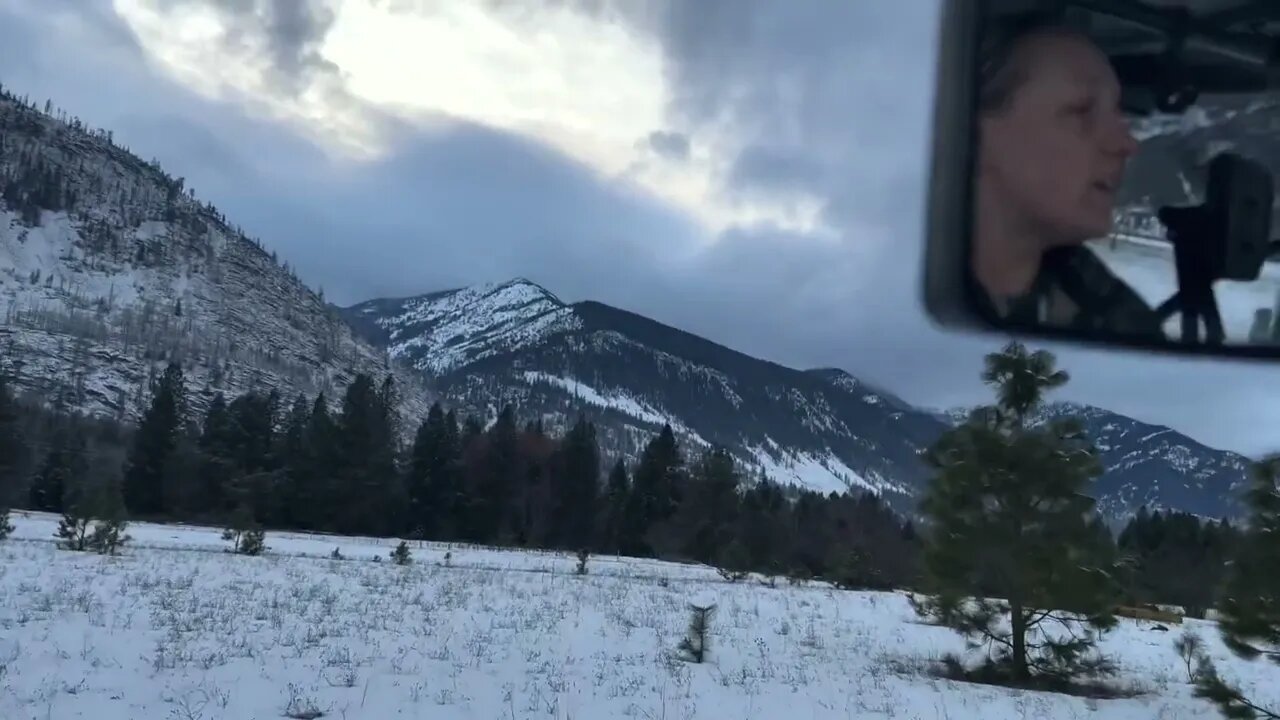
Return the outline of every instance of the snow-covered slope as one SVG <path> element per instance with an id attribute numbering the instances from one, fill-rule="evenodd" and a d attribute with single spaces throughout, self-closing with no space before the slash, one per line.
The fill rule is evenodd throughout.
<path id="1" fill-rule="evenodd" d="M 107 133 L 86 131 L 78 122 L 58 119 L 5 96 L 0 98 L 0 350 L 0 360 L 16 375 L 18 390 L 89 412 L 123 418 L 134 417 L 145 401 L 148 379 L 172 359 L 183 364 L 196 413 L 217 390 L 232 395 L 254 388 L 277 389 L 287 397 L 294 393 L 339 392 L 357 372 L 398 375 L 406 414 L 421 415 L 427 399 L 421 376 L 392 366 L 384 352 L 357 336 L 338 314 L 276 258 L 227 222 L 213 207 L 201 204 L 183 183 L 112 143 Z"/>

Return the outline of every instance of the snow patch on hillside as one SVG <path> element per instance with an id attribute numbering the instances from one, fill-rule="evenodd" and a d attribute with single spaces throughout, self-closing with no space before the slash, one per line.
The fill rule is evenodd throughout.
<path id="1" fill-rule="evenodd" d="M 766 447 L 750 446 L 748 450 L 765 474 L 774 482 L 793 485 L 823 493 L 835 492 L 842 493 L 851 489 L 860 489 L 879 494 L 882 488 L 868 481 L 838 458 L 829 453 L 818 455 L 803 451 L 793 451 L 782 448 L 771 438 L 766 438 Z"/>
<path id="2" fill-rule="evenodd" d="M 611 409 L 655 426 L 670 424 L 674 432 L 686 436 L 704 446 L 708 444 L 704 439 L 669 413 L 658 408 L 621 390 L 615 389 L 607 391 L 599 390 L 571 377 L 561 377 L 542 372 L 526 371 L 521 374 L 526 383 L 542 382 L 554 385 L 568 392 L 576 401 L 604 409 Z"/>

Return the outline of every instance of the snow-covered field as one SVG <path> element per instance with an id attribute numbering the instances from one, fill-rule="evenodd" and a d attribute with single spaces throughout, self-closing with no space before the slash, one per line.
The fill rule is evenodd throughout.
<path id="1" fill-rule="evenodd" d="M 839 718 L 959 719 L 1044 718 L 1207 718 L 1212 709 L 1191 697 L 1183 666 L 1170 647 L 1177 632 L 1157 632 L 1150 624 L 1125 621 L 1104 646 L 1122 665 L 1121 681 L 1149 691 L 1132 699 L 1095 700 L 938 680 L 919 672 L 926 661 L 964 646 L 949 630 L 918 623 L 901 594 L 841 592 L 824 586 L 727 584 L 710 568 L 612 557 L 592 558 L 588 576 L 573 575 L 574 558 L 558 554 L 414 543 L 414 564 L 403 568 L 384 560 L 395 541 L 269 532 L 267 555 L 252 558 L 226 554 L 217 529 L 133 524 L 133 544 L 118 558 L 56 550 L 52 515 L 15 513 L 16 533 L 0 545 L 0 719 L 86 718 L 98 720 L 274 718 L 320 710 L 326 718 L 557 719 L 725 720 Z M 1273 665 L 1238 662 L 1224 650 L 1211 623 L 1191 621 L 1224 672 L 1266 701 L 1280 701 Z M 718 603 L 708 664 L 683 663 L 672 655 L 688 621 L 687 603 L 706 598 Z M 328 559 L 335 545 L 349 560 Z"/>

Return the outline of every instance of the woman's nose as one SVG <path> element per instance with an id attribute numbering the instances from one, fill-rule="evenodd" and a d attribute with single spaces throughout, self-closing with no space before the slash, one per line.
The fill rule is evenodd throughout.
<path id="1" fill-rule="evenodd" d="M 1109 150 L 1126 158 L 1136 153 L 1139 143 L 1133 135 L 1127 118 L 1121 115 L 1110 124 L 1106 140 Z"/>

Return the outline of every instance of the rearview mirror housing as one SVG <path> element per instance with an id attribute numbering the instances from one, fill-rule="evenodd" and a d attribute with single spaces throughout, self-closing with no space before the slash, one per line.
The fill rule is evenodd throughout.
<path id="1" fill-rule="evenodd" d="M 1271 117 L 1280 123 L 1280 102 L 1263 103 L 1280 84 L 1275 40 L 1248 30 L 1225 29 L 1204 20 L 1194 0 L 1185 15 L 1161 0 L 944 0 L 939 36 L 922 291 L 927 312 L 939 325 L 974 332 L 1031 337 L 1108 347 L 1248 358 L 1280 358 L 1280 262 L 1271 262 L 1275 184 L 1271 174 L 1280 169 L 1280 133 L 1274 133 L 1274 154 L 1266 153 Z M 1111 231 L 1073 243 L 1029 241 L 1043 256 L 1033 282 L 1005 297 L 975 269 L 975 246 L 989 254 L 990 236 L 976 237 L 979 134 L 978 100 L 992 37 L 1032 14 L 1080 39 L 1079 47 L 1093 47 L 1120 84 L 1118 103 L 1137 142 L 1120 189 L 1102 183 L 1088 202 L 1097 204 L 1105 194 L 1113 200 Z M 1231 136 L 1237 131 L 1253 138 L 1238 149 Z M 1038 51 L 1036 63 L 1058 62 L 1055 56 Z M 1060 62 L 1091 62 L 1075 51 Z M 1019 76 L 1025 84 L 1038 80 L 1024 69 Z M 1063 161 L 1061 175 L 1068 176 L 1073 163 Z M 1098 140 L 1104 158 L 1111 140 Z"/>

